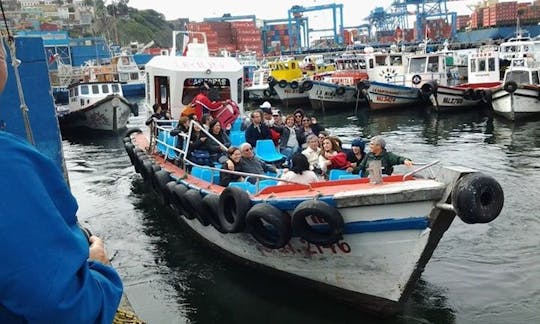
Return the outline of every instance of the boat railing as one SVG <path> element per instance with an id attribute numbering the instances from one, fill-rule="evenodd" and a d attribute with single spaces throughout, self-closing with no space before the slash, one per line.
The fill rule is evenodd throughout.
<path id="1" fill-rule="evenodd" d="M 189 151 L 189 141 L 194 127 L 196 124 L 207 137 L 217 143 L 224 149 L 229 149 L 217 139 L 207 130 L 196 121 L 191 119 L 189 126 L 188 133 L 180 132 L 177 135 L 183 137 L 183 147 L 179 148 L 164 140 L 159 138 L 158 133 L 160 131 L 165 133 L 170 137 L 170 132 L 173 128 L 171 125 L 172 120 L 160 120 L 154 119 L 151 128 L 151 139 L 149 149 L 151 152 L 158 143 L 168 150 L 172 150 L 176 152 L 178 157 L 176 158 L 183 162 L 182 165 L 184 172 L 188 173 L 186 168 L 187 166 L 196 167 L 209 170 L 213 172 L 219 172 L 237 175 L 244 177 L 246 182 L 250 178 L 257 179 L 255 183 L 255 194 L 258 194 L 261 190 L 259 181 L 264 180 L 272 180 L 284 182 L 292 184 L 301 185 L 306 187 L 310 190 L 312 190 L 312 185 L 279 178 L 275 176 L 264 174 L 256 174 L 219 168 L 214 166 L 204 165 L 198 164 L 190 160 L 187 155 Z"/>
<path id="2" fill-rule="evenodd" d="M 430 169 L 434 165 L 439 163 L 440 161 L 441 160 L 437 160 L 427 163 L 420 163 L 416 162 L 412 164 L 415 165 L 420 166 L 420 167 L 405 174 L 403 176 L 402 180 L 405 181 L 406 179 L 407 178 L 412 176 L 423 170 Z M 435 175 L 431 171 L 431 173 L 433 179 Z"/>

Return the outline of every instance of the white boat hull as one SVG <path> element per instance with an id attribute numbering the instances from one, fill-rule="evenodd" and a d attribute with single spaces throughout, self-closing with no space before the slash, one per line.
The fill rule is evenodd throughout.
<path id="1" fill-rule="evenodd" d="M 279 98 L 284 104 L 289 105 L 304 105 L 309 103 L 309 91 L 302 91 L 302 82 L 298 82 L 299 84 L 298 88 L 293 89 L 289 83 L 284 87 L 282 87 L 278 84 L 275 85 L 274 88 Z"/>
<path id="2" fill-rule="evenodd" d="M 75 110 L 71 110 L 70 113 L 65 115 L 60 118 L 60 123 L 62 127 L 69 128 L 81 127 L 94 130 L 111 131 L 117 131 L 126 127 L 132 109 L 130 103 L 122 97 L 115 95 L 110 95 L 105 98 L 81 109 Z"/>
<path id="3" fill-rule="evenodd" d="M 437 91 L 429 97 L 434 109 L 437 111 L 448 111 L 459 110 L 476 106 L 482 103 L 481 98 L 469 98 L 465 93 L 467 89 L 460 88 L 447 86 L 438 86 Z"/>
<path id="4" fill-rule="evenodd" d="M 363 104 L 366 100 L 357 96 L 358 92 L 357 87 L 347 86 L 342 86 L 331 83 L 317 81 L 313 81 L 313 86 L 309 93 L 309 98 L 312 108 L 318 110 L 337 109 L 341 109 L 353 106 L 357 104 Z"/>
<path id="5" fill-rule="evenodd" d="M 278 101 L 279 97 L 276 92 L 271 89 L 268 84 L 264 84 L 266 85 L 255 85 L 245 88 L 244 91 L 248 93 L 248 97 L 247 95 L 248 100 L 257 102 L 269 100 L 270 101 Z"/>
<path id="6" fill-rule="evenodd" d="M 403 107 L 422 103 L 423 101 L 419 89 L 410 87 L 372 81 L 367 91 L 368 104 L 371 110 L 379 110 L 393 108 Z"/>
<path id="7" fill-rule="evenodd" d="M 530 87 L 518 87 L 515 92 L 510 93 L 502 88 L 500 88 L 492 93 L 492 104 L 494 112 L 510 120 L 514 120 L 531 116 L 540 115 L 540 87 Z"/>

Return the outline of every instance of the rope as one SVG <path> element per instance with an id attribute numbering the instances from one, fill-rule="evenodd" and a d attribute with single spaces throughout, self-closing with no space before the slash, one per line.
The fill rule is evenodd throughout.
<path id="1" fill-rule="evenodd" d="M 139 318 L 136 314 L 131 311 L 121 308 L 120 307 L 117 311 L 112 323 L 115 324 L 146 324 L 146 322 L 145 322 Z"/>
<path id="2" fill-rule="evenodd" d="M 6 20 L 5 13 L 2 2 L 0 0 L 0 7 L 5 25 L 7 35 L 8 47 L 9 48 L 16 81 L 18 93 L 20 101 L 20 107 L 24 123 L 26 135 L 27 139 L 29 143 L 35 146 L 35 143 L 29 118 L 28 113 L 28 107 L 25 102 L 24 95 L 20 78 L 18 67 L 20 65 L 21 61 L 16 58 L 16 53 L 15 42 L 14 38 L 11 34 Z M 3 41 L 3 37 L 1 37 L 0 46 L 4 47 Z"/>

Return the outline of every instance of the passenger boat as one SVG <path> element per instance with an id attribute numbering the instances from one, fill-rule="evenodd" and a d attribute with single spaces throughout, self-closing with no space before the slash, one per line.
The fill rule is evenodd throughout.
<path id="1" fill-rule="evenodd" d="M 452 86 L 450 85 L 435 84 L 430 97 L 434 110 L 439 111 L 453 111 L 458 109 L 470 108 L 478 106 L 483 103 L 486 104 L 491 104 L 491 91 L 495 89 L 501 85 L 498 52 L 493 46 L 480 47 L 476 53 L 470 53 L 468 56 L 467 70 L 468 82 Z"/>
<path id="2" fill-rule="evenodd" d="M 93 130 L 106 131 L 111 131 L 115 132 L 126 127 L 129 118 L 131 114 L 138 116 L 138 107 L 124 98 L 120 82 L 96 81 L 88 81 L 71 84 L 68 88 L 69 96 L 69 103 L 66 105 L 57 105 L 58 118 L 61 127 L 66 129 L 75 128 L 85 128 Z"/>
<path id="3" fill-rule="evenodd" d="M 238 174 L 259 180 L 255 185 L 245 182 L 233 183 L 224 188 L 217 184 L 221 172 L 235 172 L 194 164 L 185 158 L 185 151 L 179 150 L 169 141 L 168 128 L 157 125 L 160 135 L 156 138 L 149 138 L 138 129 L 129 130 L 124 140 L 126 150 L 135 169 L 144 179 L 175 212 L 179 220 L 198 236 L 226 254 L 242 260 L 316 289 L 368 311 L 387 315 L 399 312 L 414 289 L 435 248 L 457 214 L 465 223 L 486 223 L 496 218 L 503 205 L 503 192 L 496 180 L 471 169 L 460 167 L 440 167 L 432 177 L 427 169 L 436 167 L 436 161 L 408 173 L 381 177 L 345 179 L 318 182 L 307 185 L 292 182 L 284 185 L 276 185 L 278 179 L 274 175 Z M 171 158 L 170 151 L 175 151 L 176 163 Z"/>
<path id="4" fill-rule="evenodd" d="M 512 59 L 509 67 L 505 72 L 502 86 L 494 90 L 491 95 L 493 111 L 498 114 L 508 119 L 513 120 L 533 116 L 540 114 L 540 68 L 532 57 L 526 58 L 518 58 Z"/>

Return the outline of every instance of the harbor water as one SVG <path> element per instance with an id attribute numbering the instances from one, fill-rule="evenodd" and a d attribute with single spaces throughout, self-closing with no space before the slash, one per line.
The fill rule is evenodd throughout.
<path id="1" fill-rule="evenodd" d="M 538 187 L 540 180 L 540 120 L 509 122 L 486 111 L 468 111 L 444 115 L 418 109 L 395 112 L 373 113 L 363 108 L 356 111 L 315 113 L 320 123 L 346 143 L 358 136 L 366 138 L 376 135 L 384 135 L 389 150 L 408 157 L 417 162 L 440 160 L 443 165 L 463 165 L 477 169 L 496 178 L 503 187 L 505 194 L 504 208 L 499 218 L 489 224 L 467 225 L 457 218 L 444 236 L 425 270 L 417 287 L 402 314 L 390 319 L 379 319 L 371 317 L 332 299 L 279 277 L 273 276 L 228 258 L 201 241 L 175 220 L 170 210 L 160 205 L 158 199 L 144 186 L 140 175 L 136 174 L 123 147 L 122 135 L 85 134 L 81 135 L 63 134 L 63 145 L 72 190 L 80 205 L 78 216 L 85 225 L 105 240 L 107 250 L 123 279 L 126 293 L 139 316 L 149 323 L 435 323 L 540 323 L 540 231 Z M 145 112 L 133 118 L 128 126 L 144 128 Z"/>

